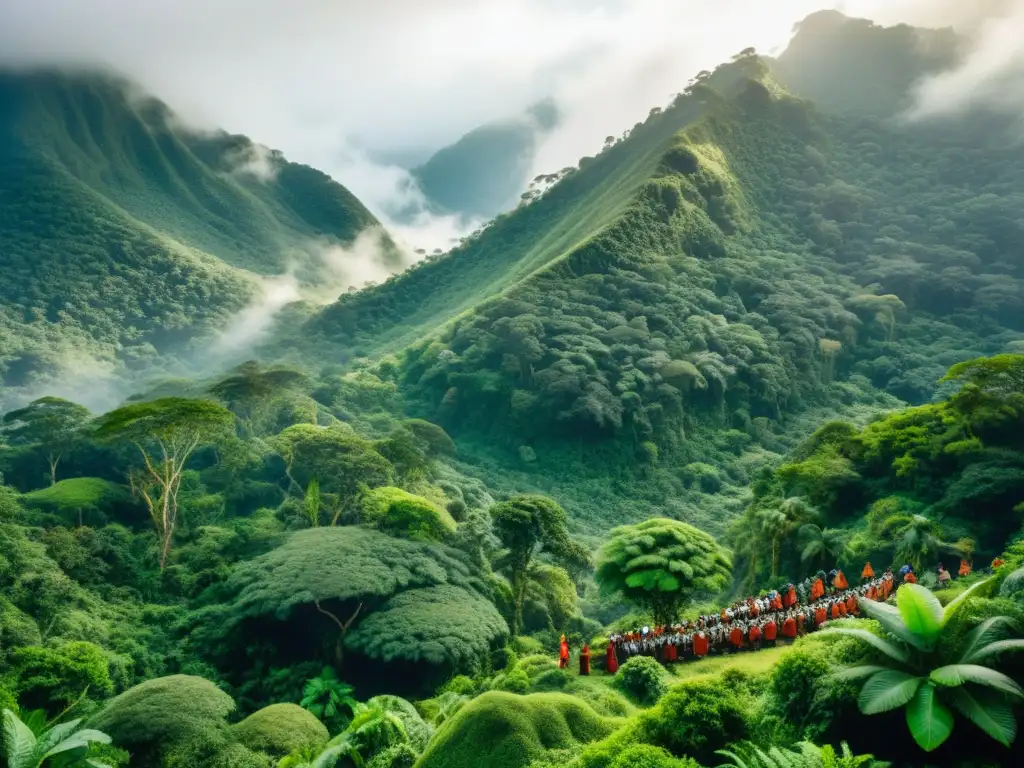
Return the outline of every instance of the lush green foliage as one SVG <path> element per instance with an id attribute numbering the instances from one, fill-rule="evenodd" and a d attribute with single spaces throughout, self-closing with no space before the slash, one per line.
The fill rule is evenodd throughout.
<path id="1" fill-rule="evenodd" d="M 81 720 L 73 720 L 53 726 L 44 725 L 37 734 L 10 709 L 2 709 L 2 738 L 0 744 L 7 768 L 37 768 L 60 765 L 64 768 L 109 768 L 103 764 L 88 757 L 91 744 L 110 744 L 110 737 L 97 730 L 79 728 Z"/>
<path id="2" fill-rule="evenodd" d="M 694 595 L 714 595 L 725 587 L 731 575 L 731 564 L 727 552 L 708 534 L 688 524 L 663 518 L 653 518 L 641 523 L 614 529 L 598 555 L 597 580 L 605 591 L 620 593 L 649 611 L 659 626 L 673 622 L 686 602 Z"/>
<path id="3" fill-rule="evenodd" d="M 464 707 L 441 728 L 418 764 L 418 768 L 458 768 L 462 766 L 478 768 L 525 768 L 533 758 L 540 757 L 548 750 L 569 747 L 601 738 L 611 730 L 610 725 L 579 699 L 560 693 L 533 694 L 522 697 L 507 693 L 487 692 Z"/>
<path id="4" fill-rule="evenodd" d="M 662 665 L 652 658 L 643 655 L 628 659 L 619 669 L 615 678 L 617 686 L 639 702 L 643 704 L 652 704 L 662 697 L 668 688 L 667 681 L 667 675 Z"/>
<path id="5" fill-rule="evenodd" d="M 952 616 L 967 597 L 967 591 L 943 608 L 936 597 L 920 585 L 908 584 L 898 591 L 897 608 L 860 601 L 864 610 L 881 624 L 889 639 L 884 640 L 864 630 L 839 628 L 831 631 L 849 634 L 868 643 L 885 658 L 882 664 L 856 666 L 847 671 L 846 676 L 867 677 L 860 692 L 859 705 L 863 714 L 877 714 L 906 706 L 906 721 L 912 735 L 922 750 L 933 751 L 948 739 L 954 728 L 954 709 L 1000 743 L 1010 746 L 1016 735 L 1016 723 L 1009 697 L 1024 701 L 1024 689 L 1011 678 L 991 667 L 1003 652 L 1024 650 L 1024 639 L 1003 639 L 1014 627 L 1008 617 L 993 617 L 974 628 L 962 648 L 948 636 Z"/>
<path id="6" fill-rule="evenodd" d="M 253 751 L 265 753 L 280 758 L 296 750 L 319 747 L 328 741 L 329 735 L 327 728 L 310 712 L 294 704 L 274 704 L 257 711 L 232 727 L 233 734 L 239 743 Z"/>

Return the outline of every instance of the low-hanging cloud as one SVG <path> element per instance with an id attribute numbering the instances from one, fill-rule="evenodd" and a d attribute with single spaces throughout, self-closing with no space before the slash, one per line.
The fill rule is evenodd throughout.
<path id="1" fill-rule="evenodd" d="M 916 89 L 914 106 L 907 115 L 912 120 L 959 113 L 981 107 L 1024 116 L 1024 0 L 994 0 L 985 5 L 985 15 L 975 16 L 969 34 L 970 40 L 966 54 L 960 65 L 951 71 L 940 73 L 921 82 Z"/>
<path id="2" fill-rule="evenodd" d="M 404 167 L 371 161 L 371 157 L 424 156 L 484 122 L 515 116 L 540 99 L 553 95 L 563 116 L 557 130 L 547 136 L 536 157 L 536 171 L 554 171 L 600 149 L 605 135 L 617 135 L 678 92 L 697 70 L 712 67 L 749 44 L 768 54 L 785 46 L 795 22 L 826 6 L 886 23 L 953 24 L 984 41 L 996 33 L 984 21 L 1014 0 L 807 0 L 767 3 L 760 0 L 543 0 L 390 0 L 293 3 L 285 0 L 36 0 L 0 4 L 0 65 L 79 64 L 107 66 L 126 74 L 169 103 L 192 125 L 243 133 L 295 160 L 322 169 L 353 190 L 384 222 L 416 247 L 445 249 L 475 223 L 432 215 Z M 961 72 L 923 87 L 922 104 L 952 103 L 948 95 L 977 90 L 1003 71 L 1002 65 L 978 58 Z M 1012 41 L 1000 38 L 1001 49 L 1012 50 Z M 269 171 L 257 162 L 246 170 Z"/>

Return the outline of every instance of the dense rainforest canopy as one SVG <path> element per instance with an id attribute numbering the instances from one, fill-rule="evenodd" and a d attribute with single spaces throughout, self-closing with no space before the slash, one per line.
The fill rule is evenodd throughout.
<path id="1" fill-rule="evenodd" d="M 11 767 L 312 768 L 699 768 L 705 766 L 1010 765 L 1024 693 L 1024 363 L 1024 158 L 1000 114 L 978 114 L 926 124 L 893 120 L 914 81 L 960 56 L 956 35 L 874 25 L 828 12 L 810 17 L 777 61 L 747 50 L 692 83 L 596 155 L 542 179 L 519 202 L 453 249 L 317 310 L 294 308 L 250 360 L 208 374 L 171 377 L 255 291 L 254 275 L 279 275 L 289 258 L 310 285 L 324 276 L 317 248 L 347 245 L 379 225 L 359 201 L 324 175 L 270 153 L 271 176 L 253 179 L 248 138 L 185 133 L 162 104 L 132 99 L 109 77 L 52 72 L 0 74 L 0 244 L 3 410 L 0 426 L 0 754 Z M 867 580 L 911 567 L 917 576 L 886 603 L 852 602 L 818 633 L 742 640 L 745 651 L 676 664 L 661 651 L 608 659 L 611 640 L 742 607 L 754 596 L 768 604 L 808 578 Z M 87 385 L 41 392 L 74 347 L 132 372 L 115 404 L 98 406 Z M 453 166 L 470 164 L 488 189 L 504 189 L 471 150 L 494 132 L 487 128 L 423 166 L 450 185 Z M 535 109 L 528 134 L 505 130 L 502 142 L 528 146 L 556 117 Z M 864 79 L 881 77 L 878 58 L 892 66 L 871 100 Z M 865 69 L 841 90 L 827 85 L 862 62 Z M 384 258 L 400 262 L 388 236 L 376 234 Z"/>

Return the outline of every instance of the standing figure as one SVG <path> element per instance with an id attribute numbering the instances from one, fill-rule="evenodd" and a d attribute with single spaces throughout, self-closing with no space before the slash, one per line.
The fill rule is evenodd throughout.
<path id="1" fill-rule="evenodd" d="M 948 570 L 941 564 L 940 564 L 938 572 L 938 583 L 940 588 L 948 587 L 952 577 Z"/>
<path id="2" fill-rule="evenodd" d="M 569 659 L 569 647 L 565 635 L 561 635 L 560 644 L 559 668 L 564 668 L 568 665 Z"/>
<path id="3" fill-rule="evenodd" d="M 589 645 L 585 643 L 580 654 L 579 663 L 580 675 L 590 675 L 590 654 Z"/>
<path id="4" fill-rule="evenodd" d="M 616 654 L 616 650 L 614 642 L 610 640 L 606 650 L 606 671 L 610 674 L 614 675 L 618 670 L 618 662 Z"/>
<path id="5" fill-rule="evenodd" d="M 861 577 L 862 582 L 864 581 L 868 581 L 874 578 L 875 575 L 872 567 L 870 563 L 871 562 L 867 562 L 862 570 Z"/>
<path id="6" fill-rule="evenodd" d="M 964 577 L 970 574 L 972 570 L 970 563 L 965 559 L 961 559 L 958 574 L 960 577 Z"/>

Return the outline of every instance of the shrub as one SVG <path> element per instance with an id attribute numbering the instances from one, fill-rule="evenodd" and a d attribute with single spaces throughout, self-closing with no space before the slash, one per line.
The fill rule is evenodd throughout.
<path id="1" fill-rule="evenodd" d="M 425 722 L 413 705 L 405 699 L 391 695 L 382 695 L 371 698 L 366 704 L 371 707 L 378 706 L 383 710 L 394 714 L 402 721 L 409 743 L 417 753 L 422 752 L 433 735 L 433 728 Z"/>
<path id="2" fill-rule="evenodd" d="M 232 727 L 232 732 L 239 743 L 252 750 L 258 751 L 280 758 L 292 752 L 305 748 L 315 748 L 327 742 L 329 738 L 328 730 L 315 715 L 295 704 L 283 703 L 271 705 L 259 710 Z"/>
<path id="3" fill-rule="evenodd" d="M 418 756 L 417 752 L 408 744 L 396 744 L 378 753 L 366 764 L 366 768 L 412 768 Z"/>
<path id="4" fill-rule="evenodd" d="M 1024 567 L 1015 570 L 1005 577 L 999 591 L 999 596 L 1013 599 L 1019 602 L 1024 602 Z"/>
<path id="5" fill-rule="evenodd" d="M 619 669 L 615 677 L 615 684 L 622 690 L 642 704 L 652 704 L 662 697 L 668 689 L 667 680 L 668 674 L 661 664 L 652 658 L 643 656 L 637 656 L 626 661 Z"/>
<path id="6" fill-rule="evenodd" d="M 231 697 L 203 678 L 184 675 L 175 675 L 146 681 L 113 698 L 89 720 L 88 726 L 107 733 L 117 745 L 128 749 L 141 764 L 156 764 L 155 756 L 176 745 L 188 743 L 194 751 L 207 746 L 223 747 L 227 728 L 225 719 L 235 706 Z"/>
<path id="7" fill-rule="evenodd" d="M 472 679 L 465 675 L 456 675 L 443 686 L 440 690 L 441 693 L 453 693 L 461 695 L 470 696 L 475 695 L 478 689 L 477 685 Z"/>
<path id="8" fill-rule="evenodd" d="M 748 729 L 741 703 L 733 691 L 719 680 L 694 679 L 683 682 L 661 698 L 656 707 L 642 715 L 638 724 L 638 741 L 662 747 L 674 754 L 690 756 L 702 764 L 709 765 L 716 761 L 715 751 L 747 737 Z"/>
<path id="9" fill-rule="evenodd" d="M 22 705 L 29 709 L 43 708 L 55 714 L 78 699 L 86 689 L 101 698 L 114 692 L 113 684 L 110 678 L 108 660 L 102 649 L 92 643 L 79 641 L 69 643 L 55 648 L 32 646 L 17 649 L 12 655 L 11 666 Z"/>
<path id="10" fill-rule="evenodd" d="M 612 730 L 612 725 L 579 699 L 559 693 L 534 694 L 520 697 L 500 692 L 488 692 L 469 703 L 439 730 L 416 768 L 525 768 L 532 760 L 542 758 L 550 749 L 567 749 L 602 738 Z"/>
<path id="11" fill-rule="evenodd" d="M 456 523 L 449 512 L 426 498 L 409 493 L 399 488 L 386 486 L 373 489 L 365 494 L 362 501 L 364 521 L 389 534 L 405 538 L 427 541 L 442 540 L 456 531 Z"/>
<path id="12" fill-rule="evenodd" d="M 645 744 L 637 744 L 626 747 L 610 764 L 608 768 L 700 768 L 699 764 L 689 757 L 677 758 L 673 756 L 663 748 Z"/>
<path id="13" fill-rule="evenodd" d="M 518 694 L 525 694 L 529 691 L 530 685 L 530 680 L 525 670 L 518 667 L 508 673 L 500 683 L 499 688 L 503 691 Z"/>

